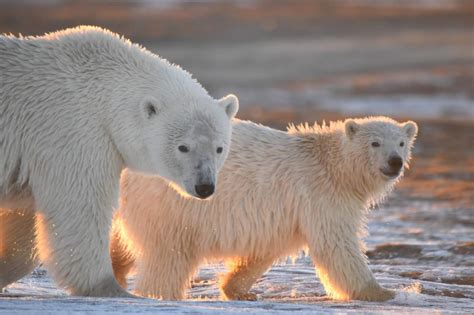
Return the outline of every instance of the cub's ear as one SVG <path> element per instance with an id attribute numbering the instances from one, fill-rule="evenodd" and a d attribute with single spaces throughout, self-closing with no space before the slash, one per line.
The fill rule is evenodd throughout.
<path id="1" fill-rule="evenodd" d="M 418 127 L 416 123 L 412 121 L 408 121 L 403 124 L 403 129 L 409 138 L 409 139 L 413 139 L 417 134 L 418 130 Z"/>
<path id="2" fill-rule="evenodd" d="M 359 131 L 360 127 L 360 125 L 355 122 L 355 121 L 351 119 L 347 119 L 344 124 L 345 126 L 345 132 L 348 137 L 348 138 L 352 140 L 357 132 Z"/>
<path id="3" fill-rule="evenodd" d="M 234 95 L 230 94 L 218 100 L 219 105 L 223 107 L 226 113 L 229 118 L 230 119 L 234 118 L 239 108 L 239 102 L 238 98 Z"/>
<path id="4" fill-rule="evenodd" d="M 162 108 L 162 104 L 157 100 L 150 96 L 148 96 L 142 99 L 140 109 L 141 107 L 142 116 L 147 119 L 151 119 L 160 113 L 160 112 Z"/>

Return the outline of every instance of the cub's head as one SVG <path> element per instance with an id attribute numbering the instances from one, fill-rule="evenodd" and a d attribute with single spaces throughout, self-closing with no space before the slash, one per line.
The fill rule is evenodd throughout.
<path id="1" fill-rule="evenodd" d="M 218 172 L 223 165 L 228 154 L 231 142 L 231 120 L 236 115 L 239 106 L 237 96 L 229 95 L 219 100 L 207 96 L 190 100 L 185 103 L 175 103 L 170 106 L 163 104 L 155 98 L 147 97 L 142 101 L 140 123 L 142 146 L 137 152 L 128 152 L 131 157 L 126 165 L 133 170 L 149 174 L 156 174 L 168 180 L 177 191 L 185 196 L 192 196 L 203 200 L 214 194 Z"/>
<path id="2" fill-rule="evenodd" d="M 399 123 L 389 118 L 383 117 L 372 117 L 363 119 L 349 119 L 345 121 L 345 133 L 349 141 L 352 152 L 357 152 L 356 163 L 364 164 L 367 170 L 374 179 L 379 179 L 383 181 L 391 181 L 400 177 L 403 173 L 404 167 L 407 167 L 411 156 L 411 151 L 418 129 L 417 124 L 411 121 L 403 123 Z"/>

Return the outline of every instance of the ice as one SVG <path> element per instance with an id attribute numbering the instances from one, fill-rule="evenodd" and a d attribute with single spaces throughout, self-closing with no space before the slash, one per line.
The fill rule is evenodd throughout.
<path id="1" fill-rule="evenodd" d="M 354 301 L 346 302 L 338 302 L 332 301 L 322 295 L 321 288 L 314 276 L 314 272 L 307 259 L 296 261 L 293 265 L 281 264 L 276 266 L 257 284 L 255 292 L 265 291 L 257 302 L 218 301 L 217 290 L 215 283 L 192 288 L 190 300 L 178 302 L 160 301 L 148 299 L 117 299 L 69 297 L 63 292 L 57 290 L 53 287 L 50 279 L 45 275 L 35 278 L 30 277 L 10 287 L 7 292 L 0 297 L 0 313 L 16 314 L 35 313 L 73 312 L 118 313 L 143 313 L 147 312 L 220 314 L 247 313 L 271 314 L 292 312 L 301 313 L 379 312 L 384 311 L 408 313 L 415 312 L 430 312 L 447 310 L 457 312 L 474 312 L 474 304 L 472 299 L 432 296 L 420 293 L 421 289 L 421 283 L 410 284 L 404 289 L 397 289 L 396 299 L 381 303 L 374 303 Z M 204 278 L 206 274 L 222 270 L 222 264 L 203 268 L 200 273 Z M 393 276 L 375 273 L 381 282 L 387 286 L 392 286 Z"/>

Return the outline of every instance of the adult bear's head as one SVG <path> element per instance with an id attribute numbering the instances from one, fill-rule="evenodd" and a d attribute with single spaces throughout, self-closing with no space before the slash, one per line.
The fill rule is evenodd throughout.
<path id="1" fill-rule="evenodd" d="M 203 199 L 210 197 L 214 193 L 218 173 L 228 154 L 231 142 L 231 120 L 236 115 L 239 106 L 237 96 L 229 95 L 219 100 L 215 100 L 207 95 L 199 98 L 182 100 L 170 105 L 166 104 L 166 100 L 151 96 L 144 97 L 140 103 L 137 124 L 134 128 L 138 128 L 141 135 L 133 145 L 126 146 L 120 150 L 126 164 L 131 170 L 149 174 L 159 175 L 169 181 L 176 190 L 186 196 L 191 196 Z M 128 143 L 134 142 L 131 138 Z"/>
<path id="2" fill-rule="evenodd" d="M 104 115 L 101 120 L 121 156 L 125 166 L 135 171 L 151 175 L 158 175 L 171 182 L 178 191 L 199 198 L 204 199 L 213 194 L 218 173 L 226 158 L 230 145 L 231 131 L 231 121 L 238 110 L 238 99 L 233 94 L 218 100 L 213 99 L 197 80 L 189 73 L 141 47 L 109 33 L 98 32 L 99 41 L 93 45 L 107 52 L 96 55 L 101 61 L 94 70 L 103 91 L 96 93 L 101 96 L 99 115 Z"/>

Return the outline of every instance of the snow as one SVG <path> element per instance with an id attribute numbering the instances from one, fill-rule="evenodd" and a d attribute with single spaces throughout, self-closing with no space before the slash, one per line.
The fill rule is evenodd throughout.
<path id="1" fill-rule="evenodd" d="M 276 265 L 256 286 L 255 292 L 265 291 L 257 302 L 227 301 L 219 301 L 217 297 L 217 289 L 214 283 L 208 286 L 196 287 L 191 290 L 191 300 L 175 302 L 146 299 L 118 299 L 69 297 L 63 292 L 55 289 L 49 278 L 45 276 L 34 278 L 30 277 L 10 287 L 7 293 L 2 295 L 0 299 L 0 313 L 16 314 L 35 313 L 43 314 L 60 312 L 103 313 L 154 313 L 158 312 L 169 313 L 239 314 L 244 313 L 274 314 L 292 312 L 306 314 L 311 313 L 386 312 L 408 313 L 433 312 L 447 310 L 455 312 L 474 312 L 474 303 L 472 299 L 431 296 L 418 293 L 415 285 L 404 289 L 397 289 L 396 299 L 383 303 L 375 303 L 355 301 L 345 302 L 337 302 L 329 300 L 325 297 L 318 295 L 322 293 L 320 285 L 316 282 L 313 267 L 305 260 L 294 265 Z M 204 275 L 214 274 L 216 270 L 220 270 L 221 266 L 207 266 L 200 273 Z M 392 276 L 376 274 L 383 284 L 388 285 L 393 281 L 397 282 Z"/>
<path id="2" fill-rule="evenodd" d="M 251 289 L 258 295 L 258 302 L 220 301 L 217 280 L 219 274 L 225 272 L 225 266 L 221 263 L 204 264 L 194 279 L 186 301 L 160 301 L 149 299 L 127 299 L 69 297 L 64 291 L 57 288 L 44 270 L 39 268 L 31 275 L 7 288 L 7 292 L 0 295 L 0 313 L 10 314 L 74 312 L 85 313 L 181 313 L 204 314 L 270 314 L 289 313 L 310 314 L 361 313 L 413 313 L 417 314 L 439 312 L 474 313 L 474 285 L 459 284 L 459 279 L 474 279 L 474 257 L 468 253 L 463 254 L 452 250 L 452 244 L 473 240 L 474 232 L 470 229 L 454 229 L 441 219 L 456 210 L 458 216 L 462 216 L 464 211 L 452 209 L 449 205 L 422 201 L 414 201 L 404 205 L 386 205 L 372 211 L 369 225 L 370 235 L 367 239 L 369 252 L 375 252 L 370 265 L 380 284 L 397 292 L 395 299 L 386 302 L 334 301 L 326 297 L 322 286 L 316 276 L 311 259 L 302 252 L 291 258 L 279 260 Z M 428 216 L 429 220 L 426 224 L 417 226 L 416 220 L 406 220 L 406 215 L 418 217 Z M 378 245 L 392 245 L 390 253 L 379 249 Z M 409 250 L 420 246 L 422 251 Z M 132 276 L 129 288 L 134 289 Z M 402 249 L 397 249 L 397 244 L 403 244 Z"/>
<path id="3" fill-rule="evenodd" d="M 474 311 L 474 306 L 472 300 L 466 299 L 427 296 L 411 290 L 399 290 L 394 300 L 385 303 L 353 302 L 334 302 L 310 293 L 304 294 L 290 288 L 291 284 L 302 279 L 294 276 L 293 272 L 284 271 L 281 267 L 276 267 L 269 273 L 269 277 L 261 282 L 257 287 L 274 286 L 272 291 L 267 291 L 265 299 L 255 302 L 218 301 L 215 297 L 194 298 L 188 301 L 174 302 L 145 299 L 117 299 L 69 297 L 53 289 L 41 291 L 41 287 L 50 286 L 50 280 L 46 278 L 30 281 L 26 279 L 26 283 L 19 283 L 10 288 L 8 294 L 2 296 L 0 304 L 0 313 L 39 313 L 43 314 L 59 312 L 136 313 L 154 312 L 175 313 L 194 313 L 217 314 L 248 313 L 271 314 L 292 312 L 306 313 L 373 312 L 387 311 L 394 312 L 430 312 L 447 310 L 459 312 L 464 311 Z M 304 272 L 305 267 L 299 266 L 296 275 L 314 278 L 314 274 L 308 271 Z M 281 291 L 292 291 L 292 295 L 284 297 L 278 296 Z M 304 283 L 296 283 L 299 288 Z M 269 283 L 271 279 L 278 282 Z M 215 288 L 210 289 L 212 295 Z"/>

